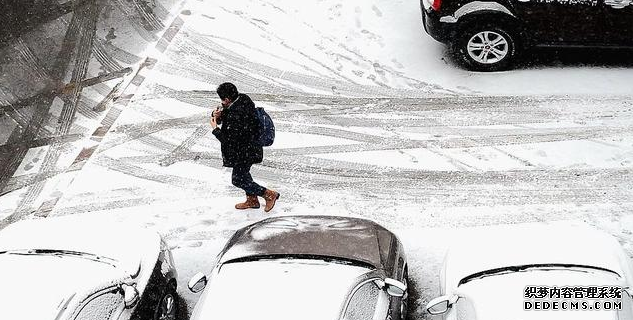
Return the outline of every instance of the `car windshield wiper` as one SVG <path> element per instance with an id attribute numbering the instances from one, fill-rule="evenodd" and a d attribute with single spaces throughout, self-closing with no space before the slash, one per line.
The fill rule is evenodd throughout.
<path id="1" fill-rule="evenodd" d="M 39 249 L 23 249 L 19 250 L 10 250 L 0 251 L 0 254 L 25 255 L 42 255 L 65 256 L 72 256 L 90 260 L 104 263 L 112 266 L 116 266 L 118 261 L 115 259 L 103 256 L 96 255 L 94 254 L 76 251 L 68 250 Z"/>
<path id="2" fill-rule="evenodd" d="M 604 268 L 592 266 L 571 264 L 532 264 L 528 265 L 512 266 L 487 270 L 475 273 L 466 277 L 459 281 L 458 286 L 466 283 L 475 279 L 479 279 L 491 276 L 526 271 L 532 269 L 565 269 L 571 271 L 584 272 L 597 271 L 602 271 L 614 274 L 618 277 L 622 277 L 618 273 L 612 270 Z"/>
<path id="3" fill-rule="evenodd" d="M 306 254 L 294 254 L 290 255 L 280 254 L 274 254 L 272 255 L 265 255 L 249 256 L 230 260 L 224 263 L 249 262 L 253 261 L 270 260 L 314 260 L 323 261 L 329 263 L 356 266 L 374 269 L 372 265 L 368 263 L 356 260 L 340 258 L 341 257 L 326 256 Z"/>

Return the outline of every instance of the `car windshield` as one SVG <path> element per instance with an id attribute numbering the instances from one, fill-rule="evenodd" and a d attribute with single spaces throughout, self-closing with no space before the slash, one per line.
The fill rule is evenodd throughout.
<path id="1" fill-rule="evenodd" d="M 617 318 L 623 312 L 629 312 L 630 304 L 630 298 L 618 299 L 602 299 L 576 298 L 575 293 L 578 288 L 618 287 L 623 283 L 613 273 L 600 271 L 577 272 L 582 269 L 544 268 L 535 268 L 525 272 L 511 272 L 488 277 L 469 282 L 459 287 L 459 298 L 457 304 L 457 313 L 465 319 L 496 320 L 514 319 L 529 320 L 603 320 L 630 319 L 630 317 Z M 549 293 L 559 293 L 551 298 L 541 299 L 531 295 L 526 295 L 526 286 L 538 288 L 547 287 Z M 558 302 L 557 307 L 543 305 L 542 302 Z"/>
<path id="2" fill-rule="evenodd" d="M 620 277 L 618 273 L 611 270 L 599 267 L 582 265 L 564 264 L 530 264 L 532 265 L 511 266 L 505 267 L 482 271 L 468 276 L 459 281 L 458 285 L 462 285 L 471 281 L 477 279 L 517 272 L 521 272 L 535 270 L 561 270 L 581 272 L 598 272 L 609 273 L 615 276 Z"/>
<path id="3" fill-rule="evenodd" d="M 339 318 L 341 309 L 352 286 L 358 277 L 370 271 L 369 268 L 344 264 L 330 263 L 323 260 L 299 259 L 264 260 L 230 263 L 222 266 L 218 274 L 212 277 L 207 287 L 206 308 L 210 314 L 219 319 L 229 318 L 234 320 L 269 319 L 317 319 L 322 320 Z"/>

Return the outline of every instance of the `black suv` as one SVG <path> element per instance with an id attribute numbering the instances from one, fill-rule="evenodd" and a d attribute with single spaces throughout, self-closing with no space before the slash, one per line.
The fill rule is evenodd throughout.
<path id="1" fill-rule="evenodd" d="M 450 44 L 454 53 L 470 70 L 487 71 L 500 70 L 509 67 L 513 59 L 521 49 L 532 46 L 583 47 L 633 47 L 633 0 L 497 0 L 493 1 L 463 0 L 421 0 L 422 13 L 425 30 L 438 41 Z"/>

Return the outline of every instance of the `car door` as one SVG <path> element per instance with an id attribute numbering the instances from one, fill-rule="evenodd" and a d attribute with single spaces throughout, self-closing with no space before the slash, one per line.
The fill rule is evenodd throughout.
<path id="1" fill-rule="evenodd" d="M 600 5 L 603 0 L 511 0 L 520 21 L 524 22 L 524 29 L 537 45 L 589 45 L 602 42 L 602 29 L 604 29 L 604 20 Z"/>
<path id="2" fill-rule="evenodd" d="M 388 318 L 390 300 L 390 296 L 376 284 L 375 279 L 366 281 L 353 292 L 344 311 L 343 320 L 384 320 Z"/>
<path id="3" fill-rule="evenodd" d="M 606 23 L 604 34 L 606 44 L 618 46 L 633 46 L 633 0 L 604 0 L 604 16 Z"/>

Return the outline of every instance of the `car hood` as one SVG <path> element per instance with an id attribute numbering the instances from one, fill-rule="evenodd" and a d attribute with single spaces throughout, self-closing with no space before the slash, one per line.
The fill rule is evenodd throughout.
<path id="1" fill-rule="evenodd" d="M 137 276 L 144 257 L 152 257 L 157 255 L 160 247 L 160 236 L 156 233 L 140 228 L 135 228 L 117 223 L 82 217 L 67 216 L 41 219 L 19 221 L 8 226 L 0 231 L 0 251 L 25 250 L 32 250 L 71 251 L 79 253 L 86 253 L 112 260 L 131 277 Z"/>
<path id="2" fill-rule="evenodd" d="M 589 311 L 585 310 L 575 311 L 568 310 L 562 311 L 524 310 L 524 301 L 555 301 L 551 299 L 524 299 L 524 291 L 527 286 L 569 287 L 606 286 L 619 286 L 623 284 L 614 274 L 602 271 L 593 272 L 560 270 L 532 270 L 491 276 L 473 280 L 462 285 L 457 289 L 456 293 L 460 298 L 454 307 L 458 319 L 479 320 L 618 320 L 618 315 L 616 311 Z M 588 299 L 564 300 L 558 301 L 592 301 Z"/>
<path id="3" fill-rule="evenodd" d="M 388 266 L 388 255 L 392 248 L 396 248 L 399 243 L 395 235 L 372 221 L 356 218 L 329 216 L 285 216 L 266 219 L 238 230 L 228 243 L 221 254 L 220 264 L 228 261 L 260 256 L 309 256 L 332 257 L 361 262 L 371 266 L 377 269 L 388 270 L 393 266 Z"/>
<path id="4" fill-rule="evenodd" d="M 449 290 L 456 288 L 461 280 L 471 275 L 484 271 L 511 266 L 520 266 L 541 264 L 579 265 L 606 269 L 616 272 L 629 283 L 633 280 L 630 261 L 617 241 L 610 235 L 588 226 L 540 225 L 522 225 L 502 226 L 494 228 L 487 228 L 481 232 L 476 231 L 472 234 L 464 234 L 463 238 L 469 241 L 459 241 L 449 249 L 445 259 L 443 273 L 446 282 L 445 286 Z"/>
<path id="5" fill-rule="evenodd" d="M 82 299 L 96 290 L 112 285 L 117 285 L 126 274 L 125 271 L 110 264 L 89 260 L 77 256 L 6 254 L 0 254 L 0 264 L 1 268 L 0 279 L 2 286 L 0 291 L 3 319 L 30 319 L 47 320 L 62 319 L 59 315 L 73 310 L 65 311 L 67 307 L 75 305 Z"/>

